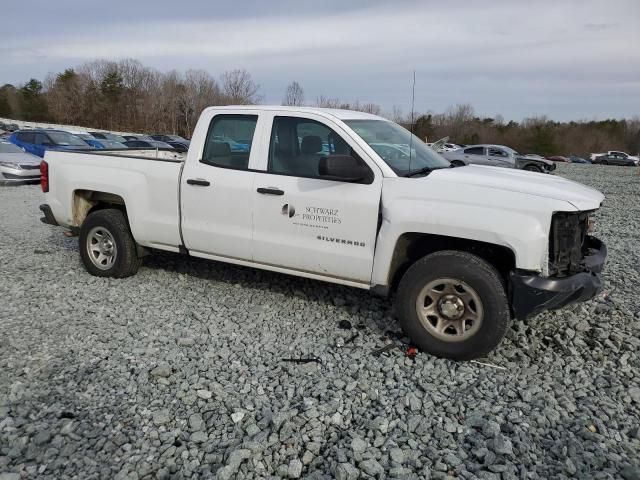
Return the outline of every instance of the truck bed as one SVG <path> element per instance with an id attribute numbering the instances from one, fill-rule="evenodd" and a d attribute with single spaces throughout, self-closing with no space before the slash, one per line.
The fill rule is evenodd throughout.
<path id="1" fill-rule="evenodd" d="M 185 156 L 167 151 L 142 149 L 138 150 L 119 150 L 83 152 L 47 151 L 43 160 L 49 164 L 50 204 L 53 215 L 59 224 L 70 227 L 80 227 L 78 218 L 95 204 L 94 200 L 102 192 L 125 206 L 134 239 L 142 246 L 177 251 L 180 244 L 179 215 L 179 180 Z"/>

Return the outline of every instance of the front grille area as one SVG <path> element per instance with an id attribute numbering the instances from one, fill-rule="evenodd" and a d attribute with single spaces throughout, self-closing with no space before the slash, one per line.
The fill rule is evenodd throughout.
<path id="1" fill-rule="evenodd" d="M 583 271 L 584 267 L 583 259 L 586 252 L 585 238 L 587 234 L 589 214 L 593 212 L 558 212 L 553 215 L 549 240 L 549 275 L 560 277 L 571 275 Z"/>

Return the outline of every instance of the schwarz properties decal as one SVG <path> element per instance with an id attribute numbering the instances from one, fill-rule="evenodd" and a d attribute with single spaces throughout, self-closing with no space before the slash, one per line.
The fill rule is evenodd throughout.
<path id="1" fill-rule="evenodd" d="M 294 219 L 294 225 L 304 227 L 318 228 L 328 230 L 333 225 L 338 225 L 342 223 L 338 209 L 310 206 L 305 207 L 303 212 L 297 211 L 294 205 L 287 203 L 282 206 L 281 210 L 281 214 Z"/>

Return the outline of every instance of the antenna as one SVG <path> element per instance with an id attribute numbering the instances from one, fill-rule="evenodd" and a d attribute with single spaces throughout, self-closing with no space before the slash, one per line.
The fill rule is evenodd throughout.
<path id="1" fill-rule="evenodd" d="M 411 172 L 412 152 L 413 131 L 414 129 L 414 114 L 415 92 L 415 80 L 416 78 L 415 71 L 414 69 L 413 74 L 412 96 L 411 111 L 410 139 L 409 148 L 409 166 L 408 173 Z"/>

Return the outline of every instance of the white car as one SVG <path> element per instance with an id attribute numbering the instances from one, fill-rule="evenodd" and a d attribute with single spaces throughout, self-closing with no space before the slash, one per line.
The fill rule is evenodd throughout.
<path id="1" fill-rule="evenodd" d="M 593 189 L 559 177 L 482 166 L 454 167 L 401 126 L 377 116 L 353 111 L 281 106 L 208 107 L 200 115 L 186 159 L 147 158 L 130 155 L 47 151 L 43 162 L 44 222 L 78 232 L 81 259 L 89 273 L 103 277 L 126 277 L 136 273 L 144 256 L 158 249 L 366 289 L 384 295 L 395 292 L 398 317 L 405 332 L 423 350 L 442 357 L 467 359 L 485 355 L 499 344 L 512 317 L 519 319 L 593 297 L 603 287 L 600 275 L 606 256 L 605 244 L 588 234 L 589 217 L 599 208 L 605 196 Z M 389 162 L 375 150 L 380 144 L 397 145 L 406 158 Z M 222 134 L 248 147 L 233 151 L 228 142 L 216 139 Z"/>
<path id="2" fill-rule="evenodd" d="M 637 165 L 640 160 L 640 156 L 636 155 L 631 155 L 625 152 L 619 151 L 609 151 L 602 153 L 590 153 L 590 160 L 596 164 L 598 157 L 610 156 L 618 158 L 622 161 L 628 161 L 628 163 L 633 162 Z"/>
<path id="3" fill-rule="evenodd" d="M 8 141 L 0 140 L 0 184 L 7 184 L 30 183 L 36 183 L 40 181 L 40 166 L 41 158 L 26 152 L 21 148 Z"/>

